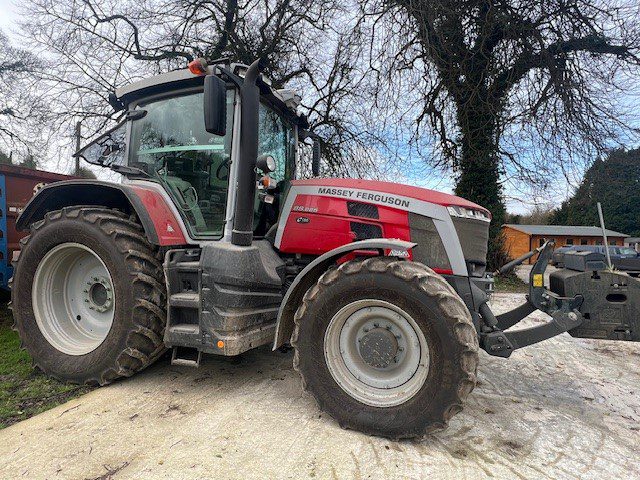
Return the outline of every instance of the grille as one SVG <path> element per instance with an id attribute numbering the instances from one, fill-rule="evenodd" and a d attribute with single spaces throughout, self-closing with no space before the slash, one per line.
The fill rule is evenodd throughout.
<path id="1" fill-rule="evenodd" d="M 486 269 L 486 259 L 488 246 L 489 228 L 489 222 L 470 218 L 456 217 L 452 216 L 453 223 L 459 238 L 465 260 L 469 267 L 470 274 L 473 276 L 483 276 Z"/>
<path id="2" fill-rule="evenodd" d="M 451 266 L 443 243 L 432 219 L 427 217 L 409 212 L 409 220 L 411 240 L 417 244 L 413 249 L 413 259 L 430 267 L 449 270 Z"/>
<path id="3" fill-rule="evenodd" d="M 351 222 L 350 225 L 351 230 L 356 234 L 356 240 L 362 240 L 374 238 L 382 238 L 382 229 L 379 225 L 364 223 L 355 222 Z"/>
<path id="4" fill-rule="evenodd" d="M 347 203 L 347 207 L 349 215 L 353 216 L 370 218 L 374 219 L 378 219 L 379 217 L 378 207 L 374 205 L 365 203 L 349 201 Z"/>

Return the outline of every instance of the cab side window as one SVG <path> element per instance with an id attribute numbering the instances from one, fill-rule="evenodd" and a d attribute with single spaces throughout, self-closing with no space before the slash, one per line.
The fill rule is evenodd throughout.
<path id="1" fill-rule="evenodd" d="M 294 145 L 293 130 L 286 120 L 275 111 L 261 103 L 260 108 L 259 140 L 258 155 L 269 154 L 276 160 L 276 171 L 269 175 L 278 182 L 291 178 L 293 172 L 291 170 L 294 151 Z"/>

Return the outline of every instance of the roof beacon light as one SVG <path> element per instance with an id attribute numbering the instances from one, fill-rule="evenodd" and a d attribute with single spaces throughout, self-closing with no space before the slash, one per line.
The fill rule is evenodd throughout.
<path id="1" fill-rule="evenodd" d="M 207 71 L 207 65 L 208 67 L 207 61 L 203 58 L 197 58 L 188 64 L 188 70 L 195 75 L 206 75 Z"/>

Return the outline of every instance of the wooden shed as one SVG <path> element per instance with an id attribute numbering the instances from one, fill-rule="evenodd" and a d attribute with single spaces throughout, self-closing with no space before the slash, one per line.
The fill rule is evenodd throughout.
<path id="1" fill-rule="evenodd" d="M 506 224 L 502 226 L 502 231 L 505 238 L 505 245 L 511 258 L 516 258 L 542 245 L 545 240 L 555 240 L 556 248 L 567 245 L 603 245 L 602 231 L 600 227 L 584 226 L 546 225 L 528 225 Z M 622 246 L 628 235 L 607 229 L 607 238 L 610 245 Z M 533 264 L 535 256 L 528 261 Z"/>

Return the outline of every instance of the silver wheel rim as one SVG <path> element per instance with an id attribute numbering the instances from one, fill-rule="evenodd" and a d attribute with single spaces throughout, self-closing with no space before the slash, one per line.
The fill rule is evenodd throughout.
<path id="1" fill-rule="evenodd" d="M 327 366 L 334 380 L 348 395 L 364 404 L 377 407 L 391 407 L 404 403 L 413 397 L 422 387 L 426 381 L 429 369 L 429 349 L 425 336 L 413 318 L 396 305 L 380 300 L 367 299 L 353 302 L 345 306 L 333 316 L 325 332 L 324 345 L 324 353 Z"/>
<path id="2" fill-rule="evenodd" d="M 111 277 L 104 263 L 96 253 L 87 246 L 77 243 L 65 243 L 57 246 L 47 253 L 39 264 L 34 276 L 32 292 L 32 301 L 35 319 L 41 333 L 50 344 L 59 351 L 69 355 L 83 355 L 91 352 L 104 342 L 113 324 L 115 308 L 115 296 Z"/>

